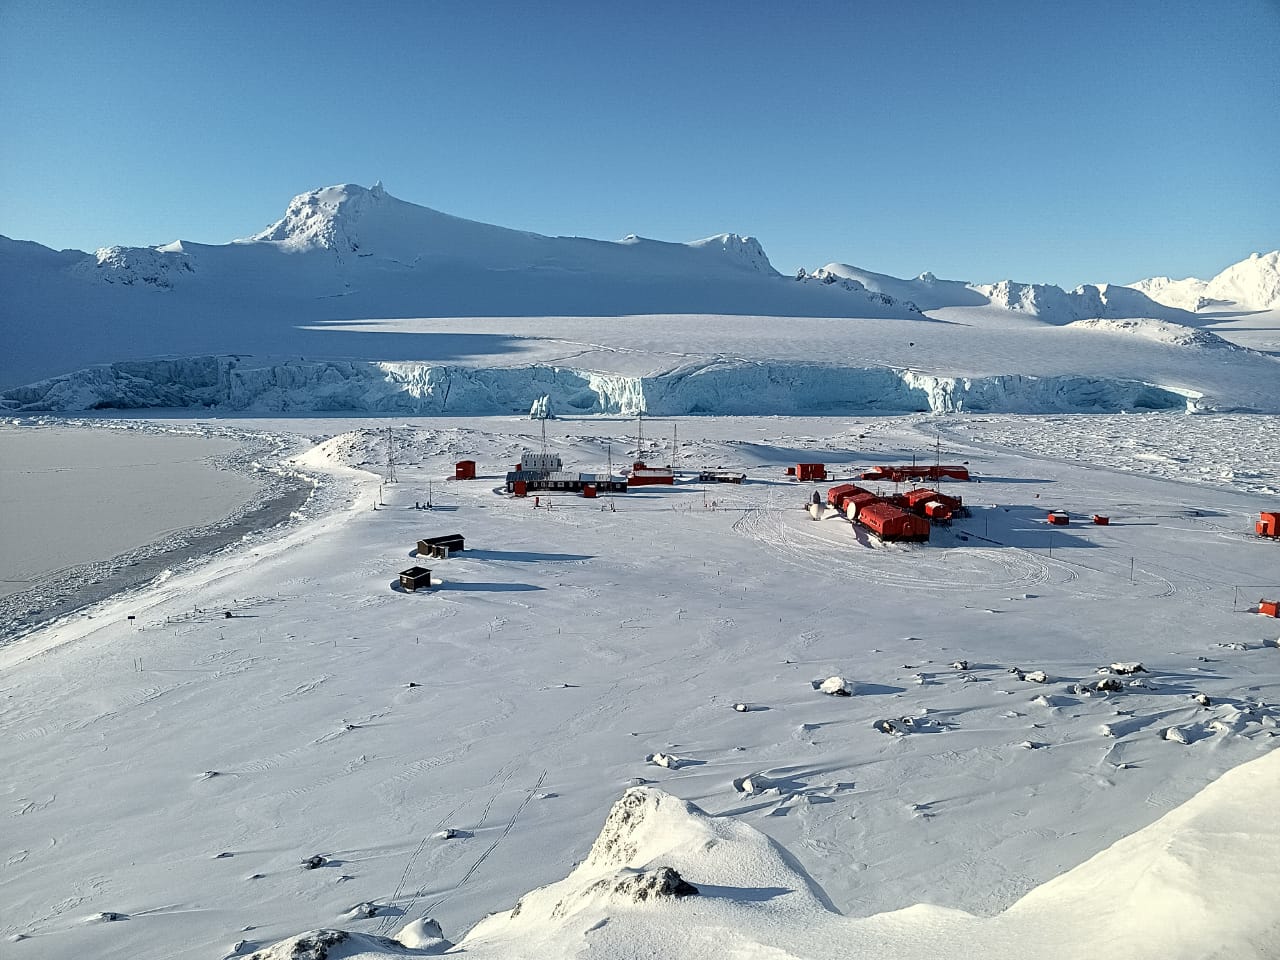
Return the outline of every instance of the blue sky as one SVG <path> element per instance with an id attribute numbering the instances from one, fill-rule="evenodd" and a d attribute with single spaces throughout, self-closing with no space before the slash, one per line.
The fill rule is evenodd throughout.
<path id="1" fill-rule="evenodd" d="M 972 281 L 1127 282 L 1153 274 L 1209 276 L 1233 261 L 1280 245 L 1280 1 L 1266 0 L 1091 2 L 738 2 L 378 3 L 278 2 L 120 3 L 0 0 L 0 233 L 60 248 L 191 240 L 216 243 L 255 232 L 280 216 L 292 195 L 328 184 L 382 180 L 393 195 L 452 214 L 548 234 L 688 240 L 727 231 L 756 235 L 780 271 L 838 260 L 903 277 L 924 271 Z"/>

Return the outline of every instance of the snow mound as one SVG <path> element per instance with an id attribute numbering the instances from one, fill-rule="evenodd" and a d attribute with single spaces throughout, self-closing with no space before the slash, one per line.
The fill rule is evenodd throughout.
<path id="1" fill-rule="evenodd" d="M 1175 320 L 1186 316 L 1185 312 L 1156 303 L 1139 290 L 1108 284 L 1094 285 L 1086 284 L 1067 292 L 1055 285 L 1021 283 L 1007 280 L 992 285 L 976 285 L 972 288 L 984 294 L 992 306 L 1033 316 L 1046 323 L 1064 325 L 1078 320 L 1094 318 L 1109 318 L 1113 319 L 1159 317 Z"/>
<path id="2" fill-rule="evenodd" d="M 184 250 L 180 244 L 171 244 L 161 247 L 133 247 L 113 246 L 99 249 L 94 259 L 84 259 L 71 266 L 72 275 L 80 279 L 124 286 L 148 286 L 160 289 L 171 289 L 178 278 L 196 273 L 195 259 Z"/>
<path id="3" fill-rule="evenodd" d="M 420 950 L 442 952 L 452 947 L 451 943 L 444 938 L 439 923 L 432 918 L 422 917 L 407 924 L 397 932 L 395 939 L 404 946 Z"/>
<path id="4" fill-rule="evenodd" d="M 1214 349 L 1237 350 L 1244 349 L 1206 330 L 1192 328 L 1179 324 L 1151 318 L 1113 319 L 1094 318 L 1072 322 L 1066 326 L 1072 328 L 1135 336 L 1155 342 L 1182 347 L 1196 347 Z"/>
<path id="5" fill-rule="evenodd" d="M 247 955 L 245 960 L 348 960 L 352 958 L 371 956 L 404 956 L 405 951 L 399 942 L 383 938 L 333 929 L 318 929 L 278 942 L 270 947 Z"/>
<path id="6" fill-rule="evenodd" d="M 841 917 L 787 853 L 751 827 L 728 818 L 711 817 L 693 805 L 648 787 L 631 788 L 613 807 L 586 860 L 565 879 L 524 895 L 513 910 L 493 915 L 478 923 L 454 948 L 475 960 L 637 956 L 664 958 L 763 956 L 823 960 L 836 956 L 890 956 L 903 960 L 965 958 L 1067 960 L 1087 956 L 1104 960 L 1189 960 L 1207 957 L 1262 960 L 1280 952 L 1280 926 L 1274 904 L 1274 885 L 1280 878 L 1280 823 L 1270 813 L 1280 801 L 1280 751 L 1273 751 L 1232 770 L 1164 817 L 1029 893 L 998 916 L 985 918 L 925 905 L 863 918 Z M 363 958 L 424 955 L 399 941 L 319 930 L 253 955 L 261 960 Z"/>

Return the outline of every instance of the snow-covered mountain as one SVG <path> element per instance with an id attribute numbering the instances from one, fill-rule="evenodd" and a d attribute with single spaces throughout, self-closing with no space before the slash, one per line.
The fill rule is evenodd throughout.
<path id="1" fill-rule="evenodd" d="M 192 298 L 232 297 L 249 305 L 292 301 L 307 318 L 315 318 L 314 301 L 349 297 L 337 311 L 331 303 L 318 312 L 325 315 L 437 316 L 623 314 L 661 312 L 743 313 L 748 309 L 783 315 L 918 317 L 918 311 L 849 285 L 797 284 L 777 273 L 756 238 L 727 233 L 688 243 L 672 243 L 631 236 L 615 242 L 573 237 L 552 237 L 464 219 L 394 198 L 378 182 L 370 189 L 348 183 L 295 196 L 282 218 L 254 235 L 220 246 L 179 241 L 154 247 L 106 247 L 91 255 L 45 262 L 65 280 L 183 293 Z M 32 251 L 26 251 L 27 269 L 31 269 Z M 15 265 L 5 256 L 5 273 Z"/>
<path id="2" fill-rule="evenodd" d="M 1195 278 L 1176 280 L 1166 277 L 1149 278 L 1126 285 L 1160 303 L 1190 311 L 1230 308 L 1252 311 L 1260 311 L 1280 308 L 1280 250 L 1261 255 L 1255 252 L 1248 258 L 1230 266 L 1208 281 Z"/>
<path id="3" fill-rule="evenodd" d="M 91 255 L 0 238 L 0 317 L 7 349 L 0 353 L 0 407 L 14 411 L 192 405 L 242 409 L 493 413 L 528 407 L 535 380 L 557 384 L 556 405 L 581 412 L 791 413 L 809 410 L 959 410 L 1093 412 L 1190 404 L 1196 410 L 1280 410 L 1273 358 L 1242 350 L 1226 368 L 1204 362 L 1206 343 L 1151 324 L 1197 327 L 1216 321 L 1153 300 L 1140 289 L 1111 285 L 975 284 L 923 274 L 908 281 L 838 263 L 792 277 L 778 273 L 755 238 L 726 233 L 683 244 L 630 236 L 618 241 L 554 237 L 468 220 L 394 198 L 379 184 L 330 186 L 294 197 L 280 219 L 244 239 L 218 245 L 179 241 L 152 247 L 106 247 Z M 1214 290 L 1263 303 L 1276 254 L 1225 271 Z M 1269 325 L 1250 321 L 1254 347 L 1274 351 Z M 1107 327 L 1071 326 L 1094 319 L 1127 322 Z"/>
<path id="4" fill-rule="evenodd" d="M 1018 282 L 1007 280 L 986 284 L 940 279 L 928 271 L 908 280 L 875 273 L 844 263 L 830 263 L 812 273 L 819 279 L 833 277 L 857 283 L 869 290 L 903 301 L 911 302 L 925 311 L 959 307 L 991 307 L 1034 318 L 1049 324 L 1065 324 L 1086 319 L 1117 319 L 1152 318 L 1178 322 L 1192 319 L 1188 311 L 1156 301 L 1139 289 L 1108 284 L 1086 284 L 1067 291 L 1055 285 Z"/>

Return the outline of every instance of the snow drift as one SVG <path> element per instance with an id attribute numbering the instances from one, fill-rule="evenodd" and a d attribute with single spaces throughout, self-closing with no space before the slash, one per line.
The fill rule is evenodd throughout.
<path id="1" fill-rule="evenodd" d="M 732 819 L 710 817 L 697 807 L 650 787 L 631 788 L 614 806 L 585 861 L 565 879 L 524 895 L 513 908 L 482 920 L 457 942 L 457 950 L 477 959 L 635 956 L 684 958 L 738 956 L 805 958 L 888 955 L 903 960 L 982 956 L 992 958 L 1187 958 L 1270 958 L 1280 951 L 1280 914 L 1274 904 L 1274 884 L 1280 877 L 1280 825 L 1269 813 L 1280 801 L 1280 751 L 1274 751 L 1232 770 L 1164 817 L 1023 897 L 998 916 L 987 918 L 925 905 L 859 919 L 843 917 L 791 856 L 752 827 Z M 327 956 L 350 958 L 431 954 L 452 946 L 442 939 L 418 951 L 401 940 L 318 930 L 252 955 L 260 960 L 304 956 L 306 944 L 326 941 L 340 948 Z M 421 921 L 407 927 L 413 943 Z"/>

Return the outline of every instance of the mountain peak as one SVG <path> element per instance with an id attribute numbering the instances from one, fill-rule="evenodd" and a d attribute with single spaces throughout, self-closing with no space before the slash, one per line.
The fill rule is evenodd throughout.
<path id="1" fill-rule="evenodd" d="M 359 248 L 359 241 L 355 234 L 355 226 L 371 209 L 396 199 L 387 194 L 380 180 L 371 189 L 352 183 L 331 186 L 297 195 L 290 202 L 283 217 L 267 228 L 246 240 L 279 243 L 287 247 L 297 249 L 318 247 L 344 253 L 355 253 Z"/>
<path id="2" fill-rule="evenodd" d="M 734 233 L 723 233 L 687 244 L 691 247 L 699 249 L 711 249 L 721 251 L 733 259 L 761 273 L 771 275 L 776 272 L 758 240 L 751 236 L 744 236 Z"/>
<path id="3" fill-rule="evenodd" d="M 1193 311 L 1229 306 L 1247 310 L 1265 310 L 1280 307 L 1280 250 L 1262 254 L 1255 252 L 1248 257 L 1226 268 L 1209 281 L 1192 278 L 1176 280 L 1165 277 L 1148 278 L 1128 285 L 1159 302 Z"/>

